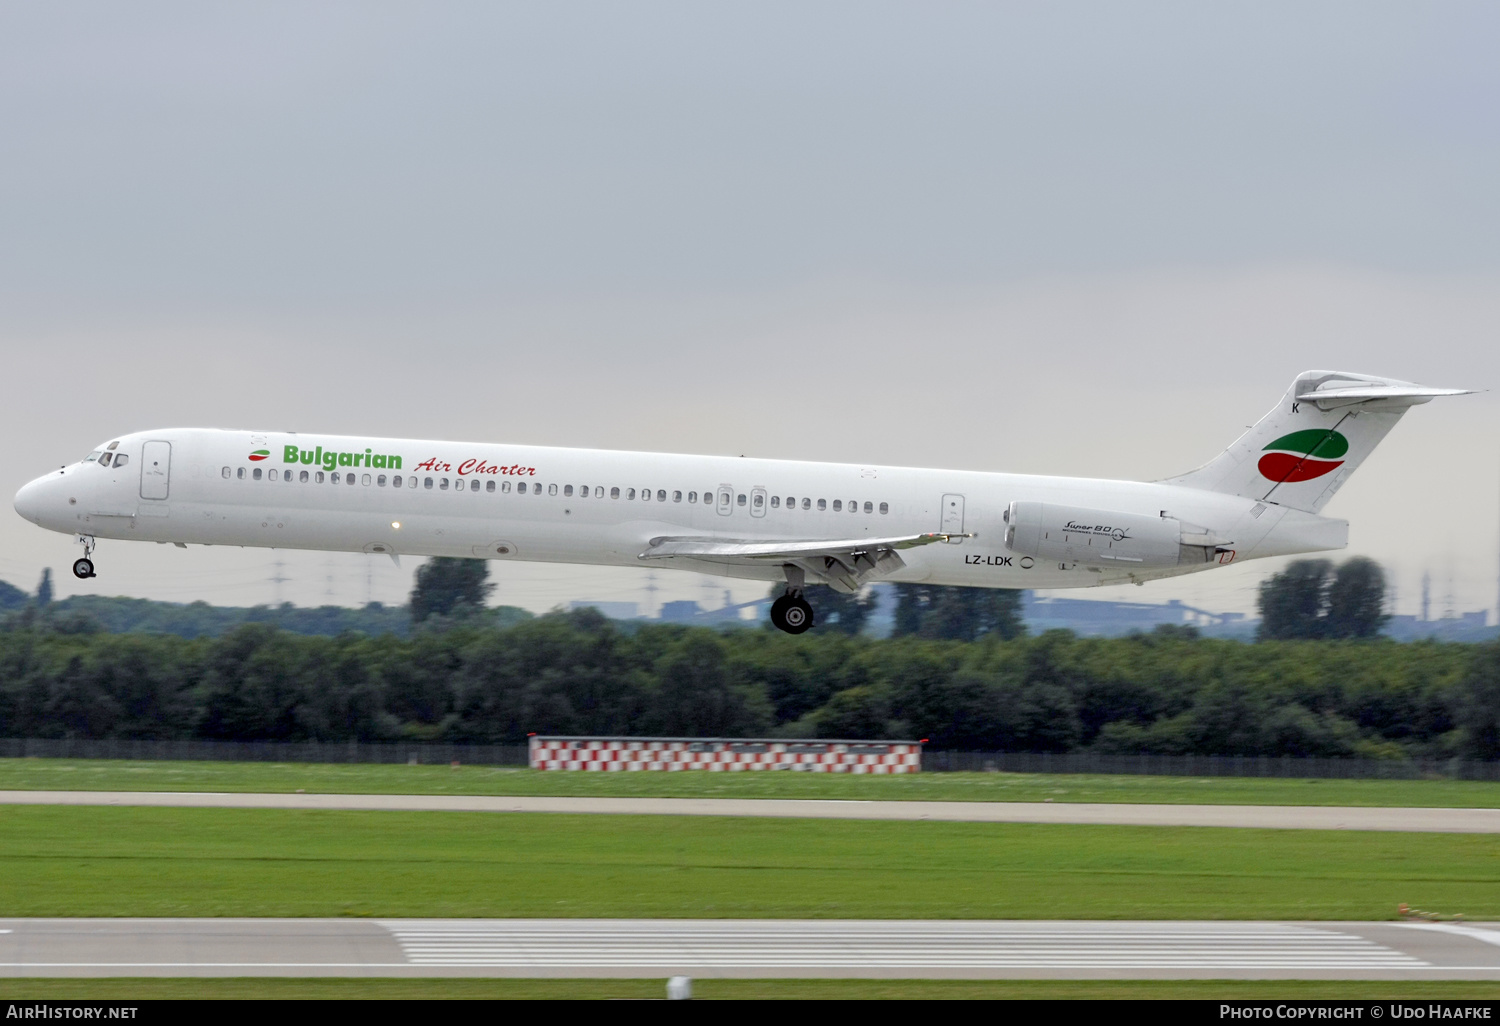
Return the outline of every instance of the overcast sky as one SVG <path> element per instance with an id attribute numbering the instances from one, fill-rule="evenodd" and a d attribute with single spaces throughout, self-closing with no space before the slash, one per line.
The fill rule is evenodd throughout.
<path id="1" fill-rule="evenodd" d="M 658 449 L 1143 478 L 1167 476 L 1210 459 L 1308 367 L 1357 370 L 1448 386 L 1494 389 L 1500 373 L 1500 7 L 1484 3 L 768 3 L 42 4 L 0 0 L 0 350 L 5 358 L 0 493 L 127 430 L 196 425 Z M 1325 511 L 1351 520 L 1351 548 L 1391 567 L 1402 612 L 1414 611 L 1422 570 L 1434 574 L 1434 610 L 1494 608 L 1500 567 L 1500 409 L 1494 392 L 1416 408 Z M 412 572 L 358 556 L 101 544 L 99 579 L 76 583 L 66 571 L 76 547 L 19 519 L 6 505 L 0 519 L 0 577 L 27 588 L 51 565 L 61 589 L 252 605 L 281 596 L 302 604 L 403 599 Z M 507 564 L 496 598 L 542 610 L 572 597 L 643 601 L 643 572 Z M 1269 562 L 1092 596 L 1249 609 Z M 656 599 L 717 597 L 726 584 L 662 571 Z M 740 601 L 763 588 L 730 582 Z"/>

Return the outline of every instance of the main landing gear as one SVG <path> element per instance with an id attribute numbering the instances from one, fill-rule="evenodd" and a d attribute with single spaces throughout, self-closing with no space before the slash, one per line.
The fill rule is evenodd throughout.
<path id="1" fill-rule="evenodd" d="M 800 567 L 787 565 L 785 569 L 788 582 L 786 592 L 772 603 L 770 610 L 770 618 L 772 625 L 784 632 L 795 635 L 803 633 L 814 625 L 814 610 L 802 595 L 806 575 Z"/>
<path id="2" fill-rule="evenodd" d="M 96 577 L 94 564 L 90 558 L 95 544 L 94 538 L 89 536 L 79 536 L 78 541 L 84 546 L 84 556 L 74 562 L 72 569 L 75 576 L 80 579 L 88 579 Z"/>

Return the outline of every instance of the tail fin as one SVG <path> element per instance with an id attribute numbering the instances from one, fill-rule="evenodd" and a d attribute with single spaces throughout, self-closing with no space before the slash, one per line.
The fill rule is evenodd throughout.
<path id="1" fill-rule="evenodd" d="M 1242 496 L 1317 513 L 1410 407 L 1440 396 L 1467 394 L 1470 390 L 1428 388 L 1397 380 L 1343 372 L 1309 371 L 1298 376 L 1280 403 L 1219 456 L 1202 467 L 1166 482 Z"/>

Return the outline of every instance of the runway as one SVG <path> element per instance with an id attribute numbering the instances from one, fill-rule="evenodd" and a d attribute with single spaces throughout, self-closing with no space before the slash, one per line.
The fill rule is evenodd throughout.
<path id="1" fill-rule="evenodd" d="M 821 800 L 414 795 L 0 790 L 0 804 L 229 808 L 667 815 L 1126 825 L 1476 833 L 1500 833 L 1500 809 L 1231 805 L 1173 805 L 994 802 L 860 801 Z"/>
<path id="2" fill-rule="evenodd" d="M 909 978 L 1500 979 L 1500 929 L 1484 925 L 1385 923 L 978 921 L 602 920 L 0 919 L 0 976 L 368 976 L 647 977 L 681 975 L 706 977 Z"/>

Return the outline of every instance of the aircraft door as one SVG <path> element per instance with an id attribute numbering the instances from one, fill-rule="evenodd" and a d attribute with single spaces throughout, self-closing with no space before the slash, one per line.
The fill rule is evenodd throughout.
<path id="1" fill-rule="evenodd" d="M 754 517 L 764 517 L 767 506 L 767 490 L 763 487 L 752 488 L 751 497 L 750 513 Z"/>
<path id="2" fill-rule="evenodd" d="M 733 486 L 728 484 L 720 484 L 717 495 L 717 511 L 720 516 L 731 516 L 733 505 Z"/>
<path id="3" fill-rule="evenodd" d="M 171 450 L 171 443 L 166 441 L 147 441 L 142 448 L 140 497 L 144 499 L 163 500 L 168 499 Z"/>
<path id="4" fill-rule="evenodd" d="M 960 494 L 945 494 L 942 498 L 942 514 L 940 530 L 942 533 L 957 534 L 963 533 L 964 526 L 964 496 Z M 962 539 L 949 539 L 949 544 L 961 544 Z"/>

